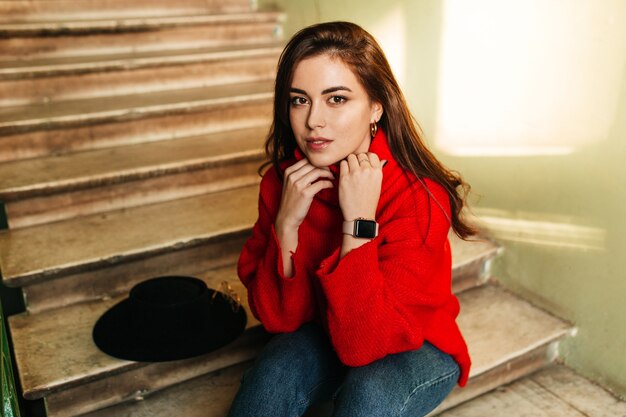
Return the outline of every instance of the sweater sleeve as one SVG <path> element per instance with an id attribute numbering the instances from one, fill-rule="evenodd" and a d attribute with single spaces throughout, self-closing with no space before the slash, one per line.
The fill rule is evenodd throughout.
<path id="1" fill-rule="evenodd" d="M 327 318 L 331 340 L 339 357 L 344 364 L 351 366 L 363 366 L 390 354 L 419 348 L 423 343 L 425 329 L 433 316 L 447 310 L 455 317 L 458 312 L 458 304 L 451 292 L 451 256 L 447 236 L 449 228 L 449 199 L 443 188 L 430 181 L 432 195 L 425 192 L 406 192 L 400 210 L 392 218 L 380 226 L 380 235 L 373 240 L 351 251 L 339 260 L 339 249 L 321 263 L 317 274 L 328 301 Z"/>
<path id="2" fill-rule="evenodd" d="M 238 275 L 248 292 L 248 302 L 252 313 L 263 325 L 268 332 L 274 333 L 291 332 L 314 318 L 314 304 L 311 298 L 311 284 L 303 261 L 297 250 L 291 252 L 294 265 L 294 274 L 291 278 L 284 275 L 282 255 L 279 241 L 274 230 L 274 224 L 277 210 L 276 203 L 280 201 L 281 185 L 272 169 L 266 174 L 261 183 L 258 207 L 259 215 L 252 231 L 252 235 L 245 243 L 238 261 Z"/>

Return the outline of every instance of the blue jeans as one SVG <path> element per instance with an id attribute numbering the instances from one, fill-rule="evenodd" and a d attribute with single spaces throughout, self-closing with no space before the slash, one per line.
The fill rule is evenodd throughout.
<path id="1" fill-rule="evenodd" d="M 389 355 L 362 367 L 347 367 L 339 361 L 327 335 L 319 325 L 308 322 L 295 332 L 276 335 L 268 343 L 251 368 L 244 372 L 239 390 L 230 409 L 228 417 L 301 417 L 311 405 L 329 401 L 333 403 L 333 417 L 415 417 L 424 416 L 442 402 L 456 384 L 460 373 L 458 365 L 449 355 L 442 352 L 426 341 L 418 350 Z"/>

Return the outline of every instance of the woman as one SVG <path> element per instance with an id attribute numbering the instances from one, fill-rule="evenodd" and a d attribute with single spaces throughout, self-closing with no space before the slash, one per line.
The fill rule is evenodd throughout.
<path id="1" fill-rule="evenodd" d="M 460 217 L 466 186 L 459 177 L 441 165 L 423 143 L 384 54 L 372 36 L 354 23 L 332 22 L 304 28 L 291 39 L 280 57 L 275 89 L 274 120 L 265 146 L 271 164 L 260 185 L 259 218 L 239 258 L 238 275 L 247 288 L 251 311 L 274 336 L 246 374 L 229 413 L 230 417 L 251 416 L 293 417 L 303 415 L 310 405 L 332 399 L 334 416 L 422 416 L 437 406 L 457 384 L 466 385 L 470 364 L 467 347 L 455 321 L 460 306 L 451 291 L 451 254 L 447 237 L 450 226 L 462 238 L 475 233 Z"/>

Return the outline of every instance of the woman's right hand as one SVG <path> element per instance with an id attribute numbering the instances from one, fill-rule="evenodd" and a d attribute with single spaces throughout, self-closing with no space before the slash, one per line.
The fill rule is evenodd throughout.
<path id="1" fill-rule="evenodd" d="M 280 231 L 285 232 L 289 230 L 297 230 L 305 218 L 315 195 L 323 189 L 333 187 L 332 181 L 328 180 L 319 180 L 323 178 L 335 179 L 335 178 L 328 168 L 318 168 L 309 163 L 308 159 L 304 158 L 286 169 L 284 175 L 283 187 L 280 206 L 277 215 L 275 226 L 278 234 Z"/>

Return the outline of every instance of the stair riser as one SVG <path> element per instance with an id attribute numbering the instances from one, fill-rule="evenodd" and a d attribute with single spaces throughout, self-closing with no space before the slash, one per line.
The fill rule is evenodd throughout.
<path id="1" fill-rule="evenodd" d="M 207 271 L 236 263 L 242 247 L 249 235 L 249 231 L 234 235 L 202 245 L 120 264 L 97 270 L 80 273 L 34 284 L 23 288 L 28 310 L 33 313 L 81 302 L 112 297 L 128 292 L 136 283 L 155 276 L 172 275 L 183 275 L 200 276 Z M 51 294 L 58 295 L 51 298 Z"/>
<path id="2" fill-rule="evenodd" d="M 87 215 L 167 201 L 256 184 L 260 178 L 257 171 L 262 162 L 261 157 L 247 160 L 200 170 L 192 170 L 185 172 L 100 187 L 21 200 L 5 203 L 10 228 L 15 229 L 72 218 L 78 216 Z"/>
<path id="3" fill-rule="evenodd" d="M 150 364 L 126 373 L 112 375 L 105 379 L 84 384 L 62 392 L 52 394 L 46 398 L 48 417 L 70 417 L 96 410 L 125 401 L 140 400 L 146 394 L 208 373 L 252 359 L 259 354 L 263 345 L 269 340 L 269 336 L 258 327 L 248 332 L 231 344 L 209 355 L 189 360 Z M 207 356 L 214 359 L 209 360 Z"/>
<path id="4" fill-rule="evenodd" d="M 55 129 L 33 131 L 0 136 L 0 162 L 71 152 L 134 144 L 192 136 L 237 129 L 268 125 L 271 114 L 271 94 L 267 94 L 267 98 L 251 99 L 244 98 L 238 102 L 225 105 L 210 106 L 193 112 L 162 114 L 154 117 L 115 121 L 107 123 L 88 120 L 79 126 L 62 128 L 61 124 Z M 39 127 L 45 128 L 45 123 Z"/>
<path id="5" fill-rule="evenodd" d="M 111 71 L 96 73 L 0 81 L 0 106 L 11 106 L 46 103 L 66 100 L 135 94 L 227 84 L 271 80 L 275 75 L 278 55 L 265 56 L 221 61 L 193 63 L 183 65 L 154 67 L 122 71 Z"/>
<path id="6" fill-rule="evenodd" d="M 235 13 L 252 11 L 254 4 L 249 0 L 181 0 L 174 2 L 170 0 L 139 0 L 131 2 L 124 0 L 57 0 L 53 1 L 45 0 L 24 1 L 20 0 L 1 0 L 0 5 L 0 23 L 19 22 L 38 20 L 69 20 L 100 19 L 104 17 L 117 18 L 188 15 L 207 13 Z"/>
<path id="7" fill-rule="evenodd" d="M 11 37 L 0 39 L 0 50 L 4 52 L 0 58 L 0 62 L 18 59 L 31 59 L 61 57 L 102 55 L 107 54 L 173 50 L 273 42 L 280 39 L 280 26 L 278 22 L 268 22 L 240 23 L 227 24 L 221 23 L 175 27 L 152 28 L 141 30 L 88 34 L 71 36 Z"/>

